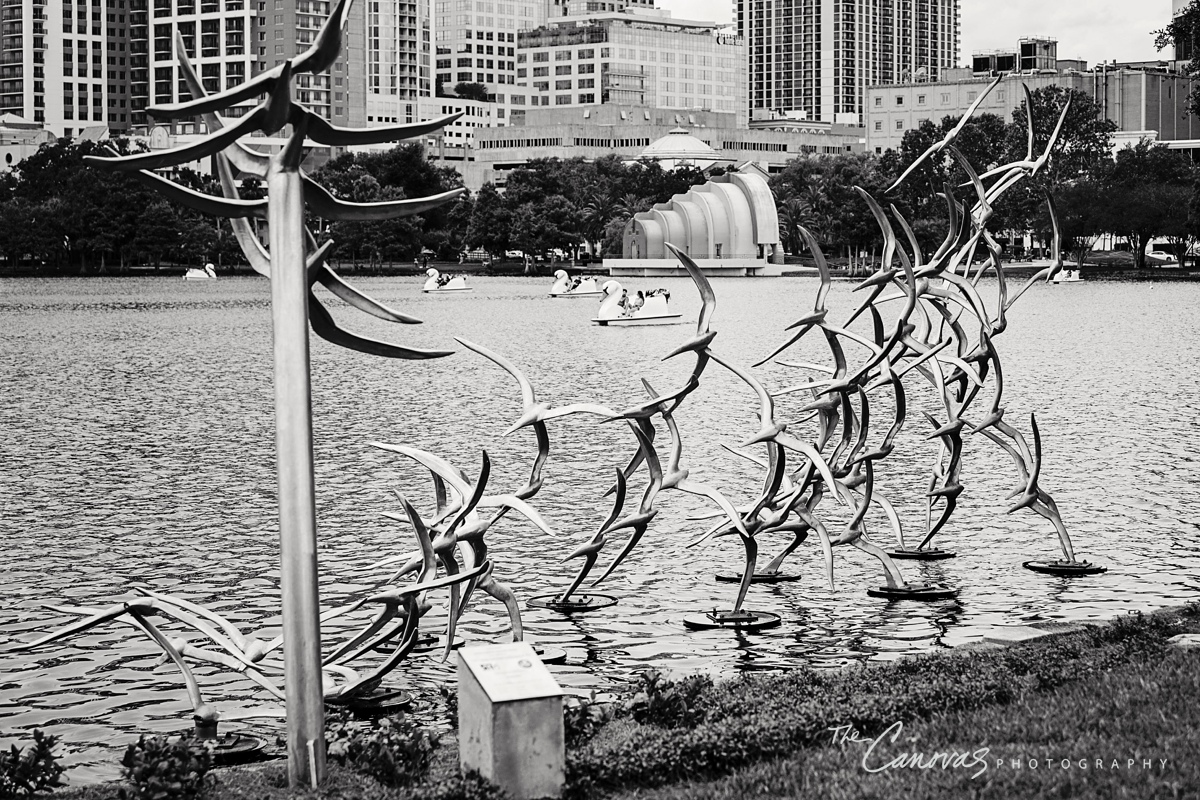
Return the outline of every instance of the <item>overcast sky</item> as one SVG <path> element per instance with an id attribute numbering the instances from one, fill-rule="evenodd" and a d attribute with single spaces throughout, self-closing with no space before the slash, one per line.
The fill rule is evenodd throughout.
<path id="1" fill-rule="evenodd" d="M 1082 58 L 1093 64 L 1108 60 L 1129 61 L 1154 59 L 1160 56 L 1154 48 L 1151 31 L 1165 26 L 1171 15 L 1171 0 L 978 0 L 960 0 L 962 31 L 959 60 L 963 62 L 975 51 L 1015 47 L 1021 36 L 1047 36 L 1058 40 L 1059 58 Z M 732 22 L 734 0 L 657 0 L 658 7 L 670 10 L 674 17 Z M 1160 57 L 1171 57 L 1169 48 Z"/>

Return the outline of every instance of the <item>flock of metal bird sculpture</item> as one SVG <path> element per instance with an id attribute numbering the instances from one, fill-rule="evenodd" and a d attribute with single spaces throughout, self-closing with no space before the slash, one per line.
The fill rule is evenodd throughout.
<path id="1" fill-rule="evenodd" d="M 397 694 L 380 690 L 381 681 L 417 647 L 421 618 L 433 607 L 432 592 L 447 590 L 449 604 L 441 658 L 449 656 L 460 619 L 478 592 L 501 602 L 517 640 L 524 634 L 517 596 L 501 579 L 485 535 L 513 510 L 547 534 L 554 532 L 528 501 L 540 491 L 550 448 L 549 422 L 580 413 L 625 423 L 633 437 L 630 460 L 614 469 L 611 510 L 591 535 L 562 558 L 582 564 L 564 590 L 529 599 L 530 606 L 573 614 L 611 606 L 617 598 L 590 592 L 624 564 L 655 524 L 663 495 L 673 490 L 707 498 L 715 509 L 695 519 L 717 519 L 687 546 L 736 535 L 745 553 L 742 570 L 718 578 L 739 584 L 731 607 L 685 617 L 688 627 L 750 630 L 780 624 L 778 614 L 743 609 L 751 584 L 796 579 L 783 564 L 812 535 L 820 546 L 828 585 L 833 586 L 835 546 L 850 545 L 878 559 L 884 580 L 868 594 L 891 598 L 944 599 L 955 589 L 906 583 L 895 560 L 951 557 L 933 544 L 952 519 L 964 489 L 963 452 L 969 437 L 980 435 L 1008 454 L 1017 472 L 1009 513 L 1028 508 L 1053 523 L 1064 558 L 1026 564 L 1032 569 L 1066 575 L 1091 574 L 1104 569 L 1076 558 L 1057 505 L 1041 483 L 1042 441 L 1035 415 L 1030 415 L 1031 440 L 1004 419 L 1002 369 L 996 342 L 1008 325 L 1006 313 L 1025 291 L 1062 268 L 1056 210 L 1046 198 L 1054 227 L 1053 262 L 1010 295 L 998 244 L 987 228 L 994 206 L 1003 193 L 1047 164 L 1067 108 L 1052 137 L 1036 158 L 1031 114 L 1027 158 L 977 174 L 953 144 L 970 114 L 904 172 L 897 186 L 927 158 L 950 156 L 968 176 L 975 200 L 960 201 L 949 183 L 943 188 L 949 222 L 942 244 L 927 258 L 902 213 L 858 189 L 880 227 L 885 245 L 879 270 L 855 287 L 865 298 L 841 325 L 829 320 L 830 269 L 813 235 L 801 230 L 821 278 L 812 307 L 787 329 L 794 332 L 755 367 L 775 358 L 809 334 L 821 336 L 830 354 L 827 363 L 777 361 L 816 376 L 772 393 L 751 371 L 714 350 L 716 297 L 710 282 L 687 254 L 671 246 L 699 291 L 702 305 L 695 332 L 665 356 L 695 358 L 684 384 L 660 393 L 643 378 L 647 400 L 622 411 L 587 402 L 552 408 L 515 363 L 483 346 L 460 338 L 458 342 L 511 374 L 521 391 L 521 411 L 504 436 L 531 426 L 537 447 L 527 484 L 508 494 L 486 495 L 492 465 L 485 451 L 475 480 L 442 456 L 402 444 L 373 443 L 376 447 L 419 464 L 431 474 L 435 506 L 425 517 L 398 491 L 398 509 L 384 516 L 410 529 L 418 550 L 390 555 L 371 565 L 370 573 L 392 572 L 368 595 L 320 613 L 321 625 L 341 625 L 335 645 L 322 657 L 325 701 L 373 712 L 398 701 Z M 305 137 L 329 145 L 370 144 L 419 136 L 454 119 L 365 130 L 339 129 L 291 101 L 291 76 L 328 69 L 338 49 L 350 0 L 341 0 L 310 50 L 242 86 L 207 96 L 177 39 L 183 75 L 194 99 L 150 110 L 161 118 L 202 115 L 210 133 L 198 143 L 170 151 L 91 159 L 107 168 L 130 170 L 171 197 L 208 213 L 228 217 L 252 267 L 270 279 L 274 262 L 247 219 L 268 217 L 268 200 L 240 200 L 233 172 L 272 179 L 280 170 L 298 172 Z M 218 715 L 204 699 L 190 663 L 212 664 L 245 676 L 282 699 L 283 664 L 273 654 L 284 640 L 245 634 L 222 615 L 182 599 L 138 588 L 139 597 L 107 607 L 54 608 L 83 618 L 17 649 L 36 649 L 112 621 L 132 625 L 147 634 L 182 671 L 198 725 L 214 726 Z M 686 468 L 679 412 L 714 362 L 744 383 L 757 399 L 758 425 L 741 447 L 763 446 L 762 456 L 729 447 L 765 472 L 754 502 L 740 507 Z M 908 547 L 896 508 L 876 480 L 909 416 L 905 378 L 912 374 L 931 386 L 939 412 L 921 411 L 940 450 L 929 469 L 924 530 L 915 547 Z M 360 337 L 339 327 L 310 288 L 318 282 L 354 308 L 393 323 L 419 322 L 349 287 L 325 262 L 332 243 L 320 245 L 306 231 L 309 319 L 314 333 L 343 347 L 395 359 L 435 358 L 451 351 L 421 350 Z M 426 198 L 367 204 L 344 203 L 301 174 L 290 186 L 320 217 L 353 220 L 385 219 L 419 212 L 458 196 L 457 191 Z M 187 191 L 149 170 L 215 155 L 224 198 Z M 252 130 L 276 132 L 289 125 L 288 143 L 279 154 L 267 155 L 244 146 L 237 138 Z M 888 552 L 868 535 L 867 516 L 873 507 L 881 512 L 899 545 Z M 881 391 L 891 395 L 893 413 L 884 430 L 871 426 L 871 402 Z M 216 111 L 264 92 L 268 99 L 234 123 Z M 794 421 L 781 421 L 776 402 L 797 393 L 806 400 Z M 785 536 L 783 547 L 759 570 L 759 545 L 774 533 Z M 625 509 L 629 483 L 645 466 L 645 488 L 635 509 Z M 995 275 L 996 298 L 990 303 L 981 295 L 984 275 Z M 194 640 L 166 633 L 158 619 L 189 629 Z M 663 425 L 669 441 L 664 463 L 654 439 Z M 859 317 L 870 323 L 866 334 L 850 328 Z M 604 569 L 583 589 L 600 562 Z M 798 433 L 809 422 L 812 436 Z"/>

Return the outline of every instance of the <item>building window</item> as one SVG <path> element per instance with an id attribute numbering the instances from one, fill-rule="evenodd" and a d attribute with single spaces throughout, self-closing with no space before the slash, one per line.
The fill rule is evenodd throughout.
<path id="1" fill-rule="evenodd" d="M 917 96 L 917 101 L 920 106 L 926 104 L 926 95 L 922 94 Z"/>
<path id="2" fill-rule="evenodd" d="M 555 99 L 555 105 L 569 105 L 571 102 L 571 95 L 557 95 Z"/>
<path id="3" fill-rule="evenodd" d="M 880 121 L 876 121 L 874 125 L 876 126 L 873 128 L 877 131 L 881 131 L 882 129 L 882 122 Z"/>
<path id="4" fill-rule="evenodd" d="M 882 103 L 882 98 L 878 96 L 877 95 L 874 99 L 874 104 L 876 107 L 880 107 Z"/>
<path id="5" fill-rule="evenodd" d="M 896 120 L 896 126 L 895 126 L 897 130 L 903 130 L 904 126 L 903 124 L 903 120 Z"/>
<path id="6" fill-rule="evenodd" d="M 904 105 L 904 97 L 902 96 L 896 96 L 896 106 L 900 106 Z"/>

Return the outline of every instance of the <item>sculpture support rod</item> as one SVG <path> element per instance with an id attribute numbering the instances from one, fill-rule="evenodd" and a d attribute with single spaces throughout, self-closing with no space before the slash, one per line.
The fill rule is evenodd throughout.
<path id="1" fill-rule="evenodd" d="M 325 758 L 317 564 L 308 321 L 303 192 L 302 179 L 296 167 L 284 167 L 277 155 L 271 162 L 268 175 L 277 458 L 280 523 L 282 611 L 285 665 L 289 785 L 294 788 L 325 779 Z"/>

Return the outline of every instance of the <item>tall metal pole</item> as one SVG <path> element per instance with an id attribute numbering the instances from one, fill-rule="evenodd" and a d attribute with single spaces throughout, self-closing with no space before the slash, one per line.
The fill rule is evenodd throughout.
<path id="1" fill-rule="evenodd" d="M 272 304 L 274 347 L 276 430 L 280 528 L 282 611 L 286 692 L 289 786 L 314 785 L 325 779 L 325 757 L 315 513 L 315 494 L 312 442 L 311 399 L 303 187 L 297 166 L 286 165 L 283 152 L 271 158 L 268 174 Z"/>

